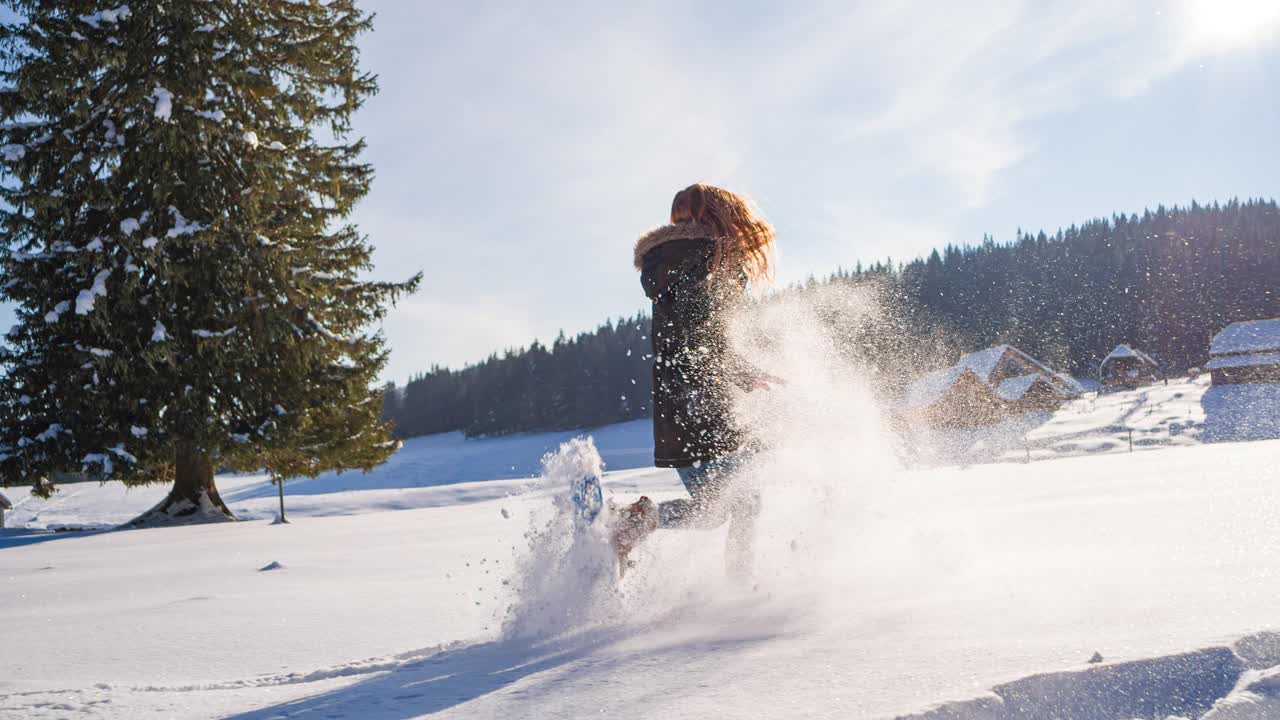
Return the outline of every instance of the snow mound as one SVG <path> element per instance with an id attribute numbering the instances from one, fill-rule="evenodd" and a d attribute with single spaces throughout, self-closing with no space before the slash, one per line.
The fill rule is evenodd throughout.
<path id="1" fill-rule="evenodd" d="M 1254 670 L 1244 673 L 1233 691 L 1227 696 L 1215 702 L 1210 712 L 1203 716 L 1202 720 L 1269 720 L 1280 716 L 1280 665 L 1264 670 Z"/>
<path id="2" fill-rule="evenodd" d="M 1086 670 L 1039 674 L 996 686 L 989 695 L 966 701 L 945 704 L 917 715 L 903 716 L 898 720 L 1013 720 L 1021 718 L 1055 718 L 1059 720 L 1129 720 L 1133 718 L 1201 718 L 1205 720 L 1247 720 L 1280 717 L 1280 667 L 1252 671 L 1236 649 L 1225 647 L 1214 647 L 1187 653 L 1094 667 Z"/>
<path id="3" fill-rule="evenodd" d="M 175 498 L 168 496 L 149 510 L 126 524 L 127 528 L 146 528 L 224 522 L 234 522 L 235 518 L 227 513 L 203 491 L 196 501 L 184 498 Z"/>
<path id="4" fill-rule="evenodd" d="M 1202 438 L 1205 442 L 1226 442 L 1280 438 L 1280 384 L 1260 384 L 1215 385 L 1207 389 L 1200 400 L 1205 416 L 1205 426 Z"/>
<path id="5" fill-rule="evenodd" d="M 1261 669 L 1280 666 L 1280 632 L 1259 632 L 1240 639 L 1234 646 L 1234 650 L 1251 669 Z"/>

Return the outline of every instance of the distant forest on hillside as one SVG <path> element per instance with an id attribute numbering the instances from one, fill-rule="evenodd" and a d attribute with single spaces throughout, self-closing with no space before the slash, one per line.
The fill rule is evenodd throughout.
<path id="1" fill-rule="evenodd" d="M 956 359 L 938 356 L 1009 342 L 1058 369 L 1080 377 L 1095 377 L 1099 361 L 1118 343 L 1128 343 L 1155 356 L 1168 372 L 1179 373 L 1203 362 L 1211 335 L 1232 321 L 1280 316 L 1280 212 L 1274 199 L 1167 208 L 1094 220 L 1050 234 L 1019 232 L 1013 242 L 997 243 L 987 236 L 979 245 L 952 246 L 906 263 L 887 261 L 857 266 L 777 292 L 777 296 L 818 292 L 840 285 L 869 289 L 894 309 L 870 329 L 863 324 L 849 332 L 857 359 L 870 364 L 893 385 L 911 379 L 906 376 Z M 471 436 L 591 427 L 647 416 L 651 387 L 647 315 L 608 321 L 594 331 L 497 355 L 457 371 L 436 367 L 412 378 L 404 387 L 388 386 L 384 411 L 402 437 L 459 430 Z M 907 352 L 907 348 L 932 342 L 933 355 Z M 841 316 L 824 318 L 839 333 Z"/>

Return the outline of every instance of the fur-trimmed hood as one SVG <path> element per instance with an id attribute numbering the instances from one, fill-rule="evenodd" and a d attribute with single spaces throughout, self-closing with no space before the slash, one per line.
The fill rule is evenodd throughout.
<path id="1" fill-rule="evenodd" d="M 636 270 L 641 270 L 643 266 L 643 257 L 652 250 L 665 243 L 680 240 L 687 240 L 708 239 L 712 238 L 712 233 L 698 223 L 686 222 L 662 226 L 650 231 L 639 238 L 634 245 L 633 260 Z"/>

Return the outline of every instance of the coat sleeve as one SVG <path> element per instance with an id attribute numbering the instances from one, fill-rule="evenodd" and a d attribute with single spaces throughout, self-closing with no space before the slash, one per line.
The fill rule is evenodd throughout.
<path id="1" fill-rule="evenodd" d="M 730 348 L 726 338 L 723 359 L 723 372 L 728 379 L 744 391 L 751 391 L 754 387 L 757 380 L 766 374 Z"/>

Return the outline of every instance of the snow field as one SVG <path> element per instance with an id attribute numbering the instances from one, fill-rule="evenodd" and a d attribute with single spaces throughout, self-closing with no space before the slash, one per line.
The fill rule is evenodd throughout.
<path id="1" fill-rule="evenodd" d="M 948 701 L 991 696 L 990 688 L 1036 673 L 1082 670 L 1095 650 L 1111 665 L 1214 648 L 1277 625 L 1273 599 L 1280 586 L 1280 489 L 1268 464 L 1280 447 L 1271 441 L 1063 459 L 1054 462 L 900 472 L 878 479 L 886 491 L 849 504 L 833 503 L 835 521 L 795 522 L 788 514 L 830 500 L 821 488 L 799 495 L 781 483 L 766 483 L 757 588 L 744 590 L 722 578 L 723 531 L 659 533 L 637 553 L 640 566 L 619 585 L 568 584 L 594 599 L 556 628 L 544 613 L 515 633 L 508 610 L 526 560 L 524 534 L 554 517 L 553 489 L 439 507 L 385 513 L 342 497 L 388 490 L 334 492 L 333 502 L 363 509 L 351 515 L 295 515 L 289 527 L 254 520 L 233 525 L 78 535 L 5 537 L 3 590 L 0 717 L 107 717 L 422 717 L 560 717 L 627 708 L 636 717 L 760 717 L 761 708 L 808 717 L 889 717 Z M 642 492 L 661 498 L 678 492 L 672 472 L 641 469 L 608 474 L 605 493 L 624 501 Z M 258 571 L 275 560 L 283 569 Z"/>
<path id="2" fill-rule="evenodd" d="M 636 551 L 637 568 L 615 582 L 602 532 L 575 534 L 565 499 L 570 479 L 596 462 L 583 443 L 570 444 L 539 481 L 539 458 L 573 436 L 571 432 L 468 441 L 452 434 L 413 440 L 372 474 L 329 475 L 287 483 L 289 526 L 274 526 L 276 489 L 261 476 L 220 477 L 223 498 L 246 523 L 110 533 L 51 533 L 46 528 L 124 521 L 153 504 L 164 489 L 125 490 L 115 485 L 69 484 L 49 502 L 23 497 L 0 541 L 1 666 L 0 717 L 145 717 L 351 717 L 394 720 L 424 716 L 549 718 L 622 713 L 639 718 L 888 717 L 933 711 L 932 717 L 1005 718 L 1042 710 L 1063 718 L 1116 718 L 1220 712 L 1250 712 L 1270 701 L 1270 664 L 1243 662 L 1236 640 L 1280 628 L 1274 602 L 1280 580 L 1280 486 L 1273 466 L 1280 441 L 1200 445 L 1194 413 L 1204 386 L 1187 382 L 1104 396 L 1064 409 L 1036 429 L 1040 462 L 901 468 L 900 453 L 856 372 L 832 363 L 816 328 L 785 314 L 761 319 L 776 351 L 752 360 L 790 381 L 783 389 L 744 397 L 739 419 L 767 442 L 740 479 L 763 494 L 754 583 L 733 583 L 723 572 L 724 530 L 658 532 Z M 664 499 L 682 493 L 674 471 L 652 469 L 649 423 L 641 420 L 592 433 L 606 465 L 605 500 Z M 1114 442 L 1120 423 L 1152 442 L 1129 449 Z M 1187 415 L 1190 433 L 1169 429 Z M 985 459 L 1010 460 L 1008 449 Z"/>
<path id="3" fill-rule="evenodd" d="M 358 659 L 460 639 L 449 634 L 454 627 L 477 633 L 496 628 L 494 613 L 502 569 L 521 530 L 488 505 L 481 520 L 478 506 L 295 521 L 284 527 L 260 521 L 194 528 L 176 532 L 144 530 L 54 540 L 7 550 L 6 584 L 18 592 L 0 614 L 14 631 L 6 645 L 7 689 L 57 686 L 67 678 L 94 677 L 93 683 L 177 686 L 340 665 Z M 423 598 L 449 599 L 424 613 Z M 468 531 L 478 525 L 492 525 L 489 532 L 478 536 Z M 285 566 L 279 570 L 259 571 L 273 561 Z"/>

